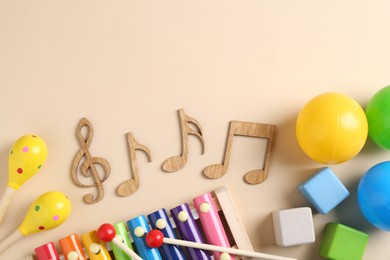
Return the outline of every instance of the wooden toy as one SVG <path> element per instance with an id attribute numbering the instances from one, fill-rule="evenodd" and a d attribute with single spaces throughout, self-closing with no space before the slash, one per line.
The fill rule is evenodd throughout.
<path id="1" fill-rule="evenodd" d="M 110 173 L 110 166 L 108 162 L 104 159 L 100 157 L 92 157 L 89 151 L 89 147 L 92 141 L 93 137 L 93 129 L 92 125 L 86 118 L 82 118 L 79 122 L 77 127 L 76 132 L 77 139 L 81 147 L 75 156 L 72 163 L 71 172 L 71 177 L 73 181 L 77 186 L 86 188 L 91 187 L 97 187 L 97 195 L 96 197 L 91 193 L 84 196 L 84 201 L 89 204 L 95 203 L 100 201 L 104 196 L 104 191 L 102 183 L 109 177 Z M 94 182 L 91 184 L 84 184 L 78 180 L 77 173 L 80 166 L 80 173 L 85 177 L 91 177 Z M 95 164 L 99 165 L 103 168 L 102 179 L 101 178 Z M 84 139 L 82 131 L 83 128 L 87 128 L 87 134 L 86 139 Z M 84 159 L 83 163 L 80 162 Z"/>
<path id="2" fill-rule="evenodd" d="M 350 193 L 334 173 L 329 167 L 325 167 L 320 169 L 312 176 L 306 181 L 299 185 L 299 190 L 304 197 L 312 204 L 313 204 L 317 211 L 323 214 L 327 214 L 346 198 L 348 197 Z"/>
<path id="3" fill-rule="evenodd" d="M 43 194 L 32 204 L 28 212 L 21 225 L 12 233 L 0 243 L 0 254 L 13 244 L 18 240 L 25 236 L 36 233 L 52 229 L 57 227 L 63 223 L 68 217 L 71 211 L 71 204 L 67 196 L 60 192 L 55 191 L 51 191 Z"/>
<path id="4" fill-rule="evenodd" d="M 121 241 L 116 234 L 116 228 L 114 228 L 111 224 L 105 223 L 98 228 L 97 233 L 98 238 L 102 241 L 106 242 L 110 242 L 110 244 L 114 244 L 118 249 L 122 250 L 123 256 L 127 255 L 127 257 L 123 258 L 122 257 L 115 254 L 116 259 L 122 259 L 120 260 L 127 259 L 142 260 L 142 258 L 131 249 L 126 244 Z"/>
<path id="5" fill-rule="evenodd" d="M 188 154 L 188 136 L 193 135 L 197 137 L 201 140 L 202 148 L 202 155 L 204 152 L 204 141 L 201 127 L 198 121 L 186 115 L 183 109 L 179 109 L 179 114 L 181 130 L 181 134 L 182 150 L 181 155 L 171 157 L 164 161 L 163 166 L 162 164 L 162 169 L 167 172 L 174 172 L 179 170 L 183 168 L 187 162 Z M 196 131 L 190 128 L 189 124 L 196 126 Z"/>
<path id="6" fill-rule="evenodd" d="M 133 239 L 138 252 L 140 256 L 144 259 L 152 259 L 157 260 L 162 258 L 158 250 L 158 249 L 148 247 L 145 241 L 145 234 L 151 230 L 149 226 L 148 222 L 145 216 L 144 215 L 140 215 L 127 221 L 127 224 L 130 232 Z"/>
<path id="7" fill-rule="evenodd" d="M 53 242 L 49 242 L 49 243 L 43 245 L 39 247 L 35 248 L 35 253 L 37 257 L 38 260 L 60 260 L 60 258 L 57 251 L 55 246 Z"/>
<path id="8" fill-rule="evenodd" d="M 116 194 L 123 197 L 128 196 L 133 194 L 138 190 L 139 186 L 139 182 L 138 165 L 136 155 L 136 150 L 138 150 L 143 151 L 146 155 L 149 162 L 151 162 L 151 158 L 150 151 L 147 147 L 143 145 L 138 143 L 134 138 L 132 133 L 127 133 L 126 136 L 127 141 L 130 160 L 132 175 L 133 173 L 133 178 L 125 181 L 120 184 L 117 188 L 116 190 Z"/>
<path id="9" fill-rule="evenodd" d="M 2 221 L 6 211 L 16 191 L 28 180 L 38 172 L 45 162 L 47 157 L 47 148 L 45 142 L 41 138 L 36 135 L 29 134 L 21 137 L 14 143 L 9 154 L 8 161 L 8 183 L 0 202 L 0 225 Z"/>
<path id="10" fill-rule="evenodd" d="M 120 222 L 116 224 L 115 223 L 114 227 L 116 235 L 115 238 L 117 239 L 113 239 L 110 244 L 111 247 L 114 255 L 116 259 L 127 260 L 131 260 L 131 256 L 130 258 L 123 250 L 123 245 L 129 249 L 133 251 L 133 248 L 128 233 L 126 224 L 124 222 Z M 100 240 L 99 231 L 98 229 L 98 231 L 98 236 Z M 121 245 L 118 245 L 118 242 L 121 242 Z"/>
<path id="11" fill-rule="evenodd" d="M 227 172 L 230 159 L 231 151 L 232 147 L 233 139 L 235 135 L 240 136 L 244 136 L 260 138 L 267 138 L 267 144 L 265 156 L 264 161 L 264 165 L 263 169 L 259 169 L 253 170 L 245 174 L 244 178 L 248 184 L 258 184 L 266 180 L 268 176 L 269 167 L 270 163 L 272 146 L 275 136 L 275 131 L 276 127 L 273 125 L 236 121 L 231 121 L 230 123 L 225 150 L 224 158 L 222 164 L 214 164 L 209 166 L 205 168 L 203 172 L 206 177 L 214 179 L 222 177 Z"/>
<path id="12" fill-rule="evenodd" d="M 90 204 L 99 202 L 104 196 L 103 182 L 107 180 L 110 174 L 111 169 L 109 163 L 104 159 L 100 157 L 92 157 L 89 150 L 93 137 L 93 128 L 88 119 L 82 118 L 79 122 L 76 129 L 76 135 L 80 148 L 73 159 L 71 167 L 71 176 L 72 180 L 77 186 L 85 188 L 92 187 L 97 187 L 97 195 L 95 196 L 91 193 L 85 195 L 83 199 L 86 203 Z M 257 184 L 265 181 L 268 177 L 272 146 L 275 135 L 275 126 L 249 122 L 231 121 L 230 123 L 223 163 L 211 165 L 204 169 L 204 175 L 209 178 L 220 178 L 227 172 L 234 135 L 261 138 L 267 138 L 267 143 L 263 169 L 257 169 L 246 173 L 244 178 L 248 184 Z M 179 113 L 181 131 L 182 151 L 180 155 L 171 157 L 165 160 L 161 168 L 167 172 L 174 172 L 183 168 L 187 162 L 188 156 L 188 136 L 193 135 L 197 137 L 201 140 L 203 154 L 205 149 L 204 140 L 201 126 L 197 120 L 185 114 L 184 110 L 180 108 Z M 116 190 L 117 195 L 123 197 L 133 194 L 139 189 L 139 177 L 136 150 L 141 150 L 146 154 L 149 162 L 151 161 L 150 150 L 145 146 L 137 142 L 132 133 L 127 133 L 126 136 L 128 146 L 131 168 L 133 177 L 119 184 Z M 88 178 L 92 178 L 92 184 L 86 184 L 77 177 L 79 171 L 84 179 Z M 97 164 L 101 166 L 103 170 L 100 174 L 95 166 Z M 85 127 L 87 130 L 85 138 L 82 132 Z M 194 125 L 196 129 L 192 129 L 189 125 Z"/>
<path id="13" fill-rule="evenodd" d="M 90 260 L 111 260 L 111 258 L 107 248 L 104 242 L 99 239 L 97 235 L 97 232 L 98 231 L 94 230 L 89 232 L 82 235 L 81 238 L 83 244 L 85 248 Z"/>
<path id="14" fill-rule="evenodd" d="M 298 245 L 307 243 L 311 243 L 315 242 L 315 237 L 312 213 L 311 209 L 308 207 L 297 208 L 287 209 L 275 211 L 272 214 L 274 229 L 276 244 L 284 247 Z"/>
<path id="15" fill-rule="evenodd" d="M 234 240 L 236 246 L 240 249 L 248 251 L 254 251 L 254 250 L 245 230 L 244 226 L 235 208 L 232 197 L 227 187 L 223 186 L 214 191 L 217 200 L 214 199 L 214 203 L 217 210 L 220 206 L 223 210 L 224 216 Z"/>
<path id="16" fill-rule="evenodd" d="M 161 209 L 156 211 L 152 213 L 147 216 L 150 224 L 153 229 L 159 229 L 164 235 L 166 237 L 176 238 L 175 231 L 169 219 L 169 217 L 165 209 L 163 208 Z M 165 260 L 166 259 L 186 259 L 186 258 L 183 251 L 180 247 L 172 245 L 163 245 L 160 249 L 161 252 Z"/>
<path id="17" fill-rule="evenodd" d="M 63 255 L 64 255 L 65 260 L 86 260 L 87 258 L 85 254 L 78 235 L 76 234 L 72 234 L 68 236 L 59 240 L 59 244 Z M 38 256 L 38 260 L 51 260 L 49 259 L 40 259 Z"/>
<path id="18" fill-rule="evenodd" d="M 187 203 L 184 203 L 170 210 L 172 217 L 175 223 L 180 237 L 185 240 L 195 242 L 204 243 L 204 239 L 196 223 L 191 210 Z M 192 248 L 188 248 L 187 251 L 191 259 L 210 260 L 209 252 L 203 250 Z"/>
<path id="19" fill-rule="evenodd" d="M 223 260 L 227 260 L 231 259 L 231 255 L 236 255 L 254 258 L 257 258 L 273 260 L 293 260 L 293 258 L 290 258 L 273 255 L 236 249 L 228 247 L 224 247 L 220 246 L 205 244 L 195 242 L 169 238 L 164 237 L 163 233 L 161 231 L 154 229 L 147 234 L 146 239 L 147 245 L 153 248 L 159 248 L 163 243 L 167 244 L 178 245 L 186 247 L 196 248 L 206 250 L 214 251 L 222 253 L 218 259 Z"/>
<path id="20" fill-rule="evenodd" d="M 368 234 L 339 223 L 328 223 L 325 229 L 325 231 L 320 247 L 320 255 L 328 259 L 347 260 L 362 260 L 364 253 L 368 240 Z"/>
<path id="21" fill-rule="evenodd" d="M 205 235 L 208 242 L 214 245 L 225 247 L 231 247 L 224 229 L 219 216 L 216 209 L 210 192 L 196 197 L 193 199 L 195 207 L 199 216 L 200 221 L 205 230 Z M 220 258 L 220 252 L 213 252 L 215 260 Z M 234 260 L 234 257 L 230 258 Z"/>
<path id="22" fill-rule="evenodd" d="M 253 251 L 253 248 L 244 228 L 236 211 L 234 205 L 230 192 L 226 187 L 221 187 L 211 192 L 213 202 L 223 225 L 226 234 L 229 240 L 229 244 L 234 248 L 247 251 Z M 177 226 L 173 219 L 184 213 L 178 214 L 182 211 L 186 212 L 183 215 L 193 216 L 193 225 L 196 225 L 199 231 L 199 235 L 202 239 L 206 227 L 204 227 L 199 218 L 197 211 L 193 205 L 188 205 L 187 203 L 188 208 L 184 206 L 183 210 L 178 209 L 176 212 L 172 210 L 166 212 L 173 212 L 174 214 L 163 217 L 161 210 L 158 210 L 159 213 L 154 215 L 148 222 L 145 217 L 135 217 L 133 221 L 130 220 L 126 222 L 130 224 L 128 228 L 130 231 L 130 240 L 133 240 L 132 245 L 135 251 L 140 255 L 143 250 L 143 246 L 146 246 L 146 251 L 151 249 L 145 244 L 138 247 L 135 241 L 140 240 L 144 243 L 147 230 L 151 230 L 145 225 L 156 225 L 162 232 L 170 226 L 174 229 L 174 233 L 178 234 L 180 226 Z M 198 249 L 187 248 L 183 250 L 188 259 L 206 259 L 210 259 L 211 253 L 210 251 Z M 202 258 L 202 254 L 197 258 L 189 254 L 190 250 L 196 250 L 204 252 Z M 112 252 L 110 254 L 112 258 L 115 254 L 113 246 L 111 245 Z M 166 226 L 164 229 L 164 223 L 160 219 L 166 220 Z M 189 221 L 184 221 L 184 224 L 188 225 Z M 115 257 L 115 259 L 126 259 L 119 257 Z M 143 227 L 140 233 L 140 232 L 139 226 Z M 119 241 L 123 240 L 117 236 Z M 137 232 L 139 237 L 135 236 Z M 110 246 L 106 248 L 110 250 Z M 129 233 L 123 230 L 122 232 Z M 178 236 L 182 239 L 184 237 Z M 134 222 L 131 224 L 128 222 Z"/>

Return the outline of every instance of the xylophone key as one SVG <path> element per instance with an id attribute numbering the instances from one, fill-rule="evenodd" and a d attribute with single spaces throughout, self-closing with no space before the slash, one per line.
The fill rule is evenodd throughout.
<path id="1" fill-rule="evenodd" d="M 59 244 L 61 249 L 61 251 L 64 256 L 65 260 L 86 260 L 87 258 L 85 254 L 82 246 L 78 236 L 77 234 L 72 234 L 68 236 L 59 240 Z"/>
<path id="2" fill-rule="evenodd" d="M 106 242 L 111 242 L 125 253 L 126 255 L 132 257 L 129 259 L 138 260 L 142 260 L 142 258 L 125 244 L 123 242 L 120 235 L 117 235 L 117 233 L 115 229 L 112 225 L 108 223 L 103 223 L 97 230 L 97 235 L 100 240 Z"/>
<path id="3" fill-rule="evenodd" d="M 49 242 L 49 243 L 43 245 L 39 247 L 35 248 L 35 252 L 38 260 L 58 260 L 60 259 L 55 246 L 53 242 Z"/>
<path id="4" fill-rule="evenodd" d="M 176 225 L 178 231 L 182 239 L 186 240 L 200 243 L 204 243 L 204 240 L 200 232 L 194 219 L 191 211 L 187 203 L 184 203 L 170 210 L 173 219 Z M 210 259 L 209 252 L 201 249 L 188 248 L 187 250 L 189 255 L 190 259 L 206 260 Z"/>
<path id="5" fill-rule="evenodd" d="M 90 260 L 111 260 L 111 258 L 104 242 L 103 242 L 98 239 L 96 230 L 89 232 L 82 235 L 81 238 L 85 248 Z"/>
<path id="6" fill-rule="evenodd" d="M 200 221 L 204 230 L 207 239 L 210 244 L 223 247 L 231 247 L 219 216 L 214 204 L 213 197 L 212 199 L 211 193 L 208 193 L 198 196 L 193 199 L 195 207 L 198 213 Z M 213 252 L 214 258 L 218 260 L 221 254 L 220 252 Z M 235 259 L 232 255 L 230 259 Z"/>
<path id="7" fill-rule="evenodd" d="M 140 215 L 140 216 L 134 218 L 127 221 L 127 224 L 130 232 L 135 244 L 135 246 L 139 254 L 142 258 L 146 260 L 149 259 L 157 260 L 162 259 L 158 249 L 154 248 L 151 248 L 146 244 L 145 239 L 146 234 L 151 230 L 148 224 L 148 222 L 145 216 L 144 215 Z"/>
<path id="8" fill-rule="evenodd" d="M 174 238 L 176 239 L 175 231 L 174 230 L 172 226 L 169 218 L 165 209 L 163 208 L 148 215 L 149 222 L 153 229 L 159 229 L 164 235 L 164 237 Z M 179 260 L 186 259 L 182 250 L 179 246 L 173 245 L 164 244 L 160 248 L 165 260 L 166 259 Z"/>
<path id="9" fill-rule="evenodd" d="M 253 251 L 253 248 L 247 235 L 245 229 L 240 221 L 229 192 L 225 186 L 214 191 L 217 198 L 213 199 L 209 194 L 199 196 L 194 199 L 194 204 L 197 211 L 190 209 L 187 203 L 181 205 L 171 210 L 171 214 L 176 226 L 176 230 L 172 230 L 173 221 L 169 219 L 164 209 L 160 210 L 148 215 L 149 221 L 152 226 L 163 231 L 171 230 L 173 234 L 165 233 L 165 238 L 174 237 L 178 231 L 181 238 L 186 240 L 200 243 L 204 243 L 204 240 L 198 228 L 200 228 L 200 222 L 194 220 L 193 213 L 202 223 L 203 229 L 202 234 L 204 235 L 212 229 L 218 228 L 218 222 L 213 218 L 221 215 L 213 208 L 218 207 L 222 208 L 223 219 L 229 225 L 228 233 L 233 242 L 240 250 Z M 133 253 L 129 235 L 124 222 L 115 225 L 115 232 L 118 236 L 110 240 L 101 239 L 107 243 L 111 241 L 116 241 L 116 244 L 111 244 L 112 252 L 108 253 L 105 242 L 100 242 L 95 231 L 83 235 L 84 249 L 76 234 L 72 235 L 77 242 L 71 240 L 66 243 L 74 244 L 74 248 L 66 249 L 61 240 L 59 240 L 63 255 L 59 258 L 53 257 L 49 259 L 74 260 L 83 260 L 87 259 L 85 251 L 90 255 L 90 260 L 117 259 L 130 260 L 129 254 L 135 259 L 138 258 Z M 163 249 L 152 249 L 147 246 L 145 241 L 146 233 L 150 230 L 148 222 L 144 216 L 140 216 L 127 222 L 130 232 L 135 239 L 133 239 L 137 250 L 144 259 L 162 259 L 159 250 L 163 253 Z M 207 260 L 211 259 L 210 248 L 201 247 L 189 248 L 182 248 L 173 243 L 173 248 L 181 251 L 182 257 L 178 254 L 177 258 L 173 257 L 164 257 L 164 259 L 186 259 L 184 258 Z M 219 252 L 228 252 L 232 255 L 236 255 L 228 247 L 218 246 L 224 250 Z M 215 244 L 211 238 L 207 238 L 209 243 Z M 128 254 L 119 256 L 123 250 Z M 163 222 L 162 226 L 167 225 L 165 228 L 161 228 L 161 224 L 156 222 Z M 41 257 L 37 260 L 49 260 Z M 37 248 L 37 255 L 40 254 L 39 250 L 43 250 Z M 95 233 L 93 239 L 90 233 Z M 68 257 L 73 250 L 72 257 Z M 117 246 L 123 249 L 116 250 Z M 205 221 L 201 219 L 209 218 Z M 209 225 L 204 223 L 214 223 Z M 231 256 L 227 255 L 229 260 Z M 51 247 L 55 250 L 55 246 Z M 77 254 L 77 247 L 79 254 Z"/>
<path id="10" fill-rule="evenodd" d="M 114 226 L 117 236 L 119 235 L 123 243 L 132 250 L 133 250 L 129 236 L 127 232 L 126 226 L 124 222 L 121 222 L 114 225 Z M 112 242 L 110 242 L 110 245 L 114 254 L 115 258 L 116 259 L 125 260 L 129 260 L 133 259 L 120 248 Z"/>

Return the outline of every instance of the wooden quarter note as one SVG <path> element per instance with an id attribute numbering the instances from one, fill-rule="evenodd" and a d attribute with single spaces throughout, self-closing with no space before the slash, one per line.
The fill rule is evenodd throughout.
<path id="1" fill-rule="evenodd" d="M 127 133 L 126 136 L 127 141 L 130 160 L 132 174 L 133 178 L 130 179 L 123 182 L 117 187 L 116 192 L 117 195 L 123 197 L 128 196 L 134 193 L 138 190 L 139 186 L 139 180 L 138 167 L 136 155 L 136 150 L 138 150 L 143 151 L 146 155 L 149 162 L 151 162 L 150 150 L 145 146 L 137 142 L 132 134 L 133 133 Z"/>
<path id="2" fill-rule="evenodd" d="M 229 163 L 231 152 L 232 147 L 233 139 L 235 135 L 242 136 L 254 137 L 259 138 L 266 138 L 267 140 L 266 151 L 264 161 L 264 165 L 263 169 L 256 169 L 246 173 L 244 178 L 248 184 L 258 184 L 266 180 L 268 176 L 269 164 L 270 166 L 271 151 L 275 135 L 275 125 L 236 121 L 231 121 L 230 123 L 224 157 L 222 164 L 216 164 L 210 165 L 204 169 L 204 175 L 209 178 L 213 178 L 213 179 L 222 177 L 227 171 Z"/>
<path id="3" fill-rule="evenodd" d="M 80 147 L 73 160 L 71 170 L 71 177 L 73 181 L 77 186 L 86 188 L 89 187 L 97 187 L 97 194 L 96 198 L 92 193 L 84 195 L 84 201 L 89 204 L 92 204 L 100 201 L 104 196 L 104 191 L 102 183 L 109 177 L 110 173 L 110 166 L 108 162 L 104 159 L 100 157 L 92 157 L 90 153 L 89 148 L 93 138 L 93 129 L 92 125 L 86 118 L 82 118 L 79 122 L 77 127 L 76 134 Z M 78 180 L 77 174 L 79 167 L 81 174 L 85 177 L 91 177 L 94 182 L 91 184 L 84 184 Z M 101 166 L 103 170 L 102 177 L 101 178 L 97 169 L 96 164 Z M 86 138 L 83 137 L 82 130 L 83 128 L 87 128 L 87 133 Z"/>
<path id="4" fill-rule="evenodd" d="M 171 157 L 164 161 L 162 168 L 165 172 L 174 172 L 179 170 L 183 168 L 187 162 L 188 154 L 188 136 L 193 135 L 197 137 L 201 140 L 202 148 L 202 155 L 204 152 L 204 141 L 201 127 L 198 121 L 186 115 L 183 109 L 180 109 L 179 112 L 180 124 L 181 128 L 181 132 L 182 150 L 181 155 Z M 197 128 L 194 130 L 188 125 L 193 124 Z"/>

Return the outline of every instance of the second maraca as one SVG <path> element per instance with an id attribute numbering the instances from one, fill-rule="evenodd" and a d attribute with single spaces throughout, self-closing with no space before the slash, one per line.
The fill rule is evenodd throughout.
<path id="1" fill-rule="evenodd" d="M 1 223 L 7 208 L 14 195 L 15 191 L 19 189 L 21 185 L 25 183 L 29 179 L 40 169 L 45 162 L 47 157 L 47 148 L 45 142 L 41 138 L 36 135 L 29 134 L 21 137 L 14 143 L 9 154 L 8 165 L 8 183 L 6 189 L 0 202 L 0 225 Z"/>
<path id="2" fill-rule="evenodd" d="M 0 243 L 0 254 L 17 241 L 25 236 L 44 231 L 53 229 L 59 226 L 66 221 L 71 212 L 71 203 L 67 196 L 61 192 L 57 191 L 51 191 L 43 194 L 31 205 L 23 221 L 17 229 L 2 241 Z"/>

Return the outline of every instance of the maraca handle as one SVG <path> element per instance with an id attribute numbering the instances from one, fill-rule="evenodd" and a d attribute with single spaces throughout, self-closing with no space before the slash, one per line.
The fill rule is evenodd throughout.
<path id="1" fill-rule="evenodd" d="M 8 185 L 4 192 L 2 198 L 0 202 L 0 224 L 1 224 L 4 217 L 6 211 L 11 201 L 14 196 L 16 190 L 10 187 Z"/>
<path id="2" fill-rule="evenodd" d="M 0 243 L 0 255 L 8 248 L 13 244 L 17 242 L 17 241 L 23 237 L 23 234 L 18 230 L 20 229 L 17 229 L 2 241 Z"/>

